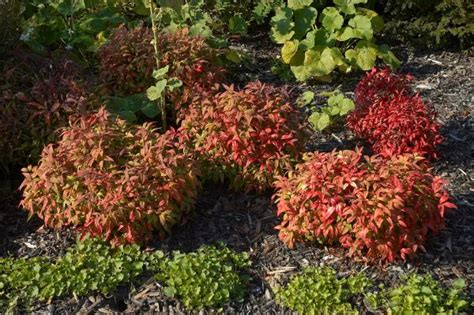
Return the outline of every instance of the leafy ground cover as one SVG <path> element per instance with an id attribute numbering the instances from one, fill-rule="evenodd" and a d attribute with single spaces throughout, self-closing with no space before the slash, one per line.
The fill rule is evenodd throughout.
<path id="1" fill-rule="evenodd" d="M 413 77 L 399 81 L 390 76 L 400 90 L 383 97 L 384 89 L 373 82 L 355 89 L 363 73 L 337 74 L 327 82 L 297 82 L 289 69 L 277 61 L 282 48 L 270 41 L 267 30 L 261 33 L 242 25 L 241 16 L 233 16 L 227 27 L 240 35 L 227 37 L 228 47 L 208 46 L 217 62 L 216 72 L 209 76 L 205 68 L 214 61 L 198 58 L 195 64 L 177 63 L 172 68 L 153 59 L 153 45 L 140 42 L 150 67 L 158 67 L 137 91 L 113 95 L 114 75 L 141 72 L 132 65 L 109 63 L 106 83 L 90 94 L 95 110 L 103 100 L 114 100 L 116 108 L 125 108 L 135 115 L 117 114 L 135 125 L 106 116 L 103 107 L 98 113 L 70 120 L 70 126 L 55 134 L 37 166 L 24 171 L 27 176 L 24 192 L 16 190 L 23 179 L 13 169 L 0 183 L 0 307 L 50 313 L 101 312 L 191 312 L 191 308 L 234 313 L 316 313 L 327 308 L 364 313 L 425 311 L 429 313 L 473 311 L 474 143 L 474 56 L 464 52 L 418 50 L 386 42 L 402 63 L 401 73 L 411 73 Z M 304 151 L 319 151 L 305 167 L 323 178 L 324 185 L 294 181 L 294 187 L 284 181 L 301 175 L 301 168 L 293 168 L 303 150 L 295 139 L 310 138 Z M 297 195 L 282 211 L 293 215 L 297 207 L 301 220 L 286 229 L 306 240 L 290 244 L 275 227 L 284 224 L 277 212 L 288 193 Z M 352 174 L 335 162 L 334 173 L 353 176 L 345 186 L 322 161 L 352 151 L 358 166 Z M 93 63 L 94 46 L 82 51 L 87 64 L 83 80 L 104 80 Z M 340 213 L 345 204 L 359 204 L 375 212 L 354 218 Z M 71 40 L 71 49 L 79 49 L 81 41 L 62 32 L 53 42 L 58 47 Z M 76 242 L 77 232 L 90 232 L 107 240 Z M 335 32 L 337 28 L 330 20 L 341 13 L 325 11 L 322 23 Z M 128 57 L 133 51 L 133 43 L 123 49 L 114 46 L 114 58 Z M 287 1 L 292 10 L 307 10 L 313 1 Z M 222 169 L 224 181 L 197 181 L 205 176 L 220 177 L 211 161 Z M 365 20 L 359 15 L 347 25 L 360 33 Z M 299 120 L 307 116 L 314 131 L 296 136 L 304 124 Z M 341 12 L 354 12 L 350 1 L 334 1 Z M 108 24 L 113 16 L 92 15 L 92 24 Z M 299 189 L 313 194 L 310 207 L 306 198 L 299 206 Z M 141 21 L 148 13 L 136 7 L 128 14 Z M 71 16 L 66 7 L 53 5 L 50 13 Z M 169 115 L 160 125 L 159 106 L 166 105 Z M 179 46 L 186 51 L 188 31 L 181 32 Z M 89 13 L 79 6 L 75 8 L 82 24 Z M 182 117 L 186 129 L 164 132 L 166 124 L 179 128 Z M 169 84 L 185 86 L 168 95 L 164 92 Z M 274 177 L 278 180 L 280 202 L 271 187 Z M 209 26 L 209 16 L 188 32 Z M 9 90 L 13 80 L 0 80 L 2 91 Z M 16 94 L 1 98 L 22 103 L 21 95 Z M 344 116 L 351 111 L 356 114 L 347 128 Z M 420 161 L 410 153 L 427 154 L 429 162 Z M 16 208 L 21 199 L 32 216 Z M 173 16 L 176 22 L 187 26 L 187 17 Z M 61 95 L 51 108 L 53 113 L 63 103 Z M 188 41 L 201 50 L 204 41 Z M 410 154 L 393 157 L 394 149 Z M 151 41 L 153 29 L 142 29 Z M 401 113 L 409 122 L 392 119 Z M 396 222 L 380 214 L 396 214 Z M 175 116 L 174 110 L 184 104 L 183 111 Z M 308 218 L 316 208 L 321 216 Z M 243 187 L 235 183 L 244 174 Z M 369 155 L 378 150 L 383 154 L 377 157 Z M 173 66 L 173 54 L 165 55 Z M 330 190 L 330 199 L 320 196 Z M 228 31 L 212 30 L 220 36 Z M 457 210 L 447 212 L 453 202 Z M 357 206 L 344 208 L 355 213 Z M 141 246 L 120 244 L 138 242 Z M 436 236 L 430 235 L 445 225 Z M 48 109 L 48 101 L 39 100 Z"/>

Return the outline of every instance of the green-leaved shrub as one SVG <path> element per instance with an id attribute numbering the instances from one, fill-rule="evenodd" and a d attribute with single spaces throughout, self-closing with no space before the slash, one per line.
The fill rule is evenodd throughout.
<path id="1" fill-rule="evenodd" d="M 288 0 L 287 5 L 276 10 L 276 15 L 271 19 L 272 33 L 272 39 L 277 43 L 283 45 L 281 53 L 283 62 L 288 63 L 297 80 L 304 81 L 313 78 L 326 78 L 336 69 L 343 73 L 358 69 L 366 71 L 372 69 L 378 57 L 392 67 L 397 67 L 400 62 L 390 50 L 384 45 L 378 46 L 375 42 L 374 34 L 383 30 L 383 20 L 375 11 L 359 6 L 359 4 L 365 4 L 368 0 L 334 0 L 334 5 L 323 4 L 319 1 L 308 0 L 302 1 Z"/>
<path id="2" fill-rule="evenodd" d="M 156 279 L 163 282 L 166 286 L 164 289 L 165 294 L 171 297 L 176 297 L 181 300 L 186 307 L 192 309 L 199 309 L 209 306 L 221 306 L 232 300 L 237 301 L 242 301 L 246 291 L 246 283 L 249 278 L 241 273 L 242 269 L 250 266 L 250 261 L 247 253 L 236 253 L 227 248 L 218 249 L 212 246 L 201 247 L 197 252 L 185 254 L 179 252 L 175 252 L 172 259 L 167 260 L 162 263 L 159 273 L 156 274 Z"/>

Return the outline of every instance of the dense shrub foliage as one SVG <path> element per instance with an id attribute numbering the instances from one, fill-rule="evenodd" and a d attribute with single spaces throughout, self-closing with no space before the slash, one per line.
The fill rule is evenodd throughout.
<path id="1" fill-rule="evenodd" d="M 83 232 L 110 240 L 113 244 L 146 241 L 157 231 L 162 238 L 173 225 L 181 222 L 184 216 L 191 211 L 197 192 L 198 185 L 194 163 L 182 150 L 184 135 L 178 137 L 174 131 L 170 131 L 163 135 L 156 134 L 151 125 L 131 126 L 121 119 L 112 119 L 103 108 L 97 113 L 71 122 L 71 127 L 65 130 L 60 141 L 55 145 L 49 145 L 43 151 L 41 160 L 38 165 L 24 169 L 23 198 L 21 205 L 33 215 L 38 215 L 47 226 L 58 228 L 71 224 Z"/>
<path id="2" fill-rule="evenodd" d="M 378 46 L 375 42 L 374 34 L 383 30 L 383 20 L 376 12 L 361 6 L 368 0 L 348 1 L 333 0 L 333 6 L 327 1 L 294 1 L 288 0 L 287 5 L 277 9 L 275 15 L 271 21 L 272 39 L 279 44 L 283 44 L 281 54 L 283 62 L 289 65 L 297 80 L 304 81 L 313 78 L 327 79 L 336 69 L 343 73 L 347 73 L 353 70 L 371 70 L 378 57 L 392 67 L 398 67 L 400 62 L 386 46 Z"/>
<path id="3" fill-rule="evenodd" d="M 210 246 L 200 248 L 197 252 L 187 253 L 174 252 L 172 259 L 163 261 L 160 267 L 160 272 L 156 274 L 155 278 L 165 284 L 164 293 L 171 297 L 178 297 L 188 309 L 200 309 L 207 306 L 221 306 L 230 301 L 242 301 L 246 292 L 246 285 L 249 278 L 242 274 L 242 269 L 250 266 L 250 261 L 247 253 L 236 253 L 227 248 L 220 249 Z"/>
<path id="4" fill-rule="evenodd" d="M 440 125 L 435 121 L 436 113 L 424 102 L 419 94 L 413 94 L 407 85 L 409 81 L 409 76 L 391 74 L 386 70 L 379 71 L 373 70 L 366 78 L 362 80 L 356 89 L 356 108 L 347 116 L 347 124 L 350 130 L 358 137 L 363 139 L 369 143 L 375 153 L 384 154 L 388 152 L 399 154 L 408 153 L 416 153 L 429 157 L 437 157 L 436 147 L 443 139 L 439 131 Z"/>
<path id="5" fill-rule="evenodd" d="M 232 182 L 232 186 L 237 189 L 256 190 L 261 191 L 271 187 L 275 176 L 284 174 L 287 169 L 291 168 L 293 160 L 298 158 L 304 145 L 305 133 L 302 115 L 288 102 L 285 88 L 277 88 L 257 82 L 251 82 L 241 90 L 236 90 L 233 86 L 225 87 L 225 91 L 217 94 L 210 93 L 207 98 L 194 103 L 190 108 L 189 113 L 182 123 L 183 132 L 188 134 L 191 139 L 191 145 L 201 161 L 204 177 L 212 179 L 227 178 Z"/>
<path id="6" fill-rule="evenodd" d="M 288 178 L 280 178 L 276 185 L 279 189 L 276 194 L 278 209 L 278 215 L 282 216 L 282 222 L 278 227 L 280 239 L 291 247 L 296 243 L 305 241 L 338 244 L 348 249 L 351 256 L 357 256 L 372 262 L 390 262 L 400 258 L 404 259 L 423 248 L 423 243 L 430 234 L 438 232 L 444 225 L 445 210 L 456 207 L 451 203 L 442 179 L 431 174 L 426 162 L 418 156 L 409 154 L 384 158 L 379 156 L 363 157 L 361 150 L 326 153 L 312 153 L 305 156 L 305 162 L 297 166 L 295 171 L 289 173 Z"/>
<path id="7" fill-rule="evenodd" d="M 153 36 L 151 29 L 141 25 L 132 29 L 122 26 L 114 30 L 109 41 L 101 47 L 98 53 L 100 64 L 100 74 L 111 90 L 118 95 L 130 95 L 144 92 L 155 83 L 152 75 L 156 65 L 154 49 L 151 43 Z M 182 29 L 171 33 L 159 33 L 158 45 L 160 63 L 162 67 L 169 66 L 168 76 L 177 78 L 183 82 L 184 90 L 172 96 L 172 104 L 179 109 L 182 104 L 190 101 L 196 91 L 209 90 L 223 78 L 223 69 L 213 63 L 217 53 L 207 45 L 202 37 L 190 36 L 188 29 Z"/>
<path id="8" fill-rule="evenodd" d="M 70 115 L 84 114 L 94 106 L 94 102 L 88 102 L 89 94 L 87 87 L 79 79 L 81 72 L 77 65 L 67 60 L 54 61 L 20 51 L 15 51 L 20 55 L 16 61 L 0 64 L 1 69 L 4 74 L 0 79 L 0 171 L 37 161 L 44 145 L 49 142 L 54 141 L 57 137 L 55 129 L 66 126 Z"/>
<path id="9" fill-rule="evenodd" d="M 64 256 L 55 260 L 44 257 L 37 257 L 29 259 L 22 258 L 18 259 L 0 258 L 0 309 L 12 311 L 18 307 L 17 312 L 35 301 L 47 301 L 57 297 L 72 295 L 76 297 L 85 296 L 97 292 L 108 294 L 116 290 L 118 285 L 132 281 L 149 268 L 154 271 L 153 267 L 159 264 L 164 256 L 163 252 L 142 253 L 137 245 L 123 246 L 113 249 L 103 241 L 87 238 L 68 251 Z"/>
<path id="10" fill-rule="evenodd" d="M 277 301 L 292 310 L 296 311 L 300 314 L 321 314 L 332 313 L 349 314 L 356 313 L 351 304 L 354 297 L 361 296 L 371 283 L 364 275 L 359 274 L 340 279 L 336 278 L 336 272 L 329 268 L 316 268 L 312 267 L 306 269 L 301 273 L 293 277 L 285 288 L 279 288 L 276 293 L 276 297 Z"/>
<path id="11" fill-rule="evenodd" d="M 443 46 L 448 47 L 448 45 L 457 44 L 465 48 L 472 46 L 474 38 L 474 3 L 469 0 L 385 0 L 377 3 L 385 13 L 389 21 L 386 24 L 386 32 L 396 37 L 406 41 L 410 41 L 427 46 Z"/>

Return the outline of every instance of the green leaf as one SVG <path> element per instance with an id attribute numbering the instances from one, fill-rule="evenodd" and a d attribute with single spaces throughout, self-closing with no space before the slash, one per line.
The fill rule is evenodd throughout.
<path id="1" fill-rule="evenodd" d="M 160 111 L 157 104 L 155 103 L 149 102 L 148 104 L 141 108 L 141 110 L 147 117 L 152 119 L 157 117 L 159 115 Z"/>
<path id="2" fill-rule="evenodd" d="M 117 113 L 118 116 L 126 121 L 130 123 L 133 123 L 137 121 L 137 118 L 134 112 L 130 111 L 121 111 Z"/>
<path id="3" fill-rule="evenodd" d="M 343 12 L 346 14 L 352 15 L 356 13 L 355 5 L 358 4 L 363 3 L 367 3 L 367 0 L 333 0 L 333 1 L 341 10 Z"/>
<path id="4" fill-rule="evenodd" d="M 309 117 L 308 121 L 318 130 L 321 131 L 328 127 L 330 124 L 330 117 L 327 113 L 323 113 L 315 112 Z"/>
<path id="5" fill-rule="evenodd" d="M 311 103 L 313 100 L 315 96 L 314 92 L 310 91 L 306 91 L 300 95 L 296 101 L 296 104 L 299 106 L 305 106 Z"/>
<path id="6" fill-rule="evenodd" d="M 158 81 L 155 86 L 152 86 L 147 89 L 146 93 L 149 100 L 153 101 L 158 99 L 162 97 L 163 95 L 163 91 L 164 91 L 167 84 L 167 80 L 165 79 L 161 79 L 163 80 Z"/>
<path id="7" fill-rule="evenodd" d="M 302 9 L 306 7 L 311 5 L 313 2 L 313 0 L 288 0 L 288 7 L 294 10 Z"/>
<path id="8" fill-rule="evenodd" d="M 355 109 L 355 105 L 353 101 L 351 99 L 345 98 L 340 104 L 340 110 L 339 114 L 342 116 L 346 115 L 347 114 L 351 111 Z"/>
<path id="9" fill-rule="evenodd" d="M 344 19 L 343 17 L 335 7 L 326 7 L 322 12 L 322 23 L 325 29 L 332 33 L 336 30 L 340 29 L 343 25 Z"/>
<path id="10" fill-rule="evenodd" d="M 239 53 L 234 49 L 229 49 L 226 53 L 225 55 L 226 59 L 236 64 L 239 64 L 243 61 L 242 60 Z"/>
<path id="11" fill-rule="evenodd" d="M 452 287 L 458 290 L 461 290 L 465 288 L 466 286 L 465 280 L 461 278 L 459 278 L 453 282 Z"/>
<path id="12" fill-rule="evenodd" d="M 168 286 L 169 287 L 165 287 L 163 291 L 164 292 L 166 296 L 170 297 L 174 297 L 176 293 L 176 289 L 174 287 Z"/>
<path id="13" fill-rule="evenodd" d="M 156 80 L 160 80 L 161 79 L 168 73 L 169 69 L 169 65 L 164 66 L 166 67 L 161 67 L 160 69 L 154 70 L 152 75 Z"/>
<path id="14" fill-rule="evenodd" d="M 292 30 L 295 24 L 292 20 L 293 15 L 293 11 L 287 7 L 277 8 L 275 16 L 271 20 L 272 39 L 277 43 L 282 44 L 291 39 L 296 32 Z"/>
<path id="15" fill-rule="evenodd" d="M 401 62 L 393 53 L 389 48 L 389 47 L 385 45 L 380 45 L 378 51 L 378 56 L 387 64 L 392 68 L 399 68 L 401 64 Z"/>
<path id="16" fill-rule="evenodd" d="M 171 78 L 170 78 L 167 83 L 167 89 L 171 92 L 172 92 L 176 89 L 180 88 L 183 84 L 183 82 L 177 78 L 175 77 Z"/>
<path id="17" fill-rule="evenodd" d="M 378 15 L 375 11 L 365 8 L 361 8 L 357 10 L 357 14 L 361 14 L 365 16 L 370 19 L 372 26 L 373 31 L 377 32 L 381 32 L 382 31 L 384 27 L 384 23 L 383 18 Z"/>
<path id="18" fill-rule="evenodd" d="M 51 5 L 56 8 L 57 11 L 61 14 L 67 16 L 73 16 L 73 15 L 81 10 L 86 8 L 86 6 L 84 2 L 84 0 L 66 0 L 62 1 L 58 4 L 54 4 L 54 2 L 51 2 Z"/>
<path id="19" fill-rule="evenodd" d="M 311 74 L 316 77 L 320 77 L 329 74 L 334 70 L 337 65 L 332 55 L 333 53 L 329 47 L 318 46 L 306 52 L 306 56 L 305 63 L 310 69 Z"/>
<path id="20" fill-rule="evenodd" d="M 373 36 L 373 32 L 372 25 L 370 19 L 365 16 L 359 15 L 357 15 L 348 22 L 349 26 L 353 27 L 353 36 L 362 39 L 370 40 Z"/>
<path id="21" fill-rule="evenodd" d="M 312 7 L 306 7 L 301 9 L 294 11 L 294 18 L 295 23 L 294 30 L 295 31 L 294 38 L 298 39 L 302 39 L 308 32 L 312 30 L 316 22 L 317 14 L 317 10 Z"/>
<path id="22" fill-rule="evenodd" d="M 229 19 L 229 31 L 233 34 L 246 34 L 247 32 L 247 27 L 248 29 L 247 23 L 243 17 L 239 15 L 235 15 Z"/>
<path id="23" fill-rule="evenodd" d="M 281 55 L 282 53 L 282 59 L 285 63 L 289 64 L 291 60 L 296 53 L 297 53 L 299 44 L 298 40 L 294 40 L 292 41 L 288 41 L 283 45 Z"/>
<path id="24" fill-rule="evenodd" d="M 336 37 L 337 40 L 342 42 L 356 37 L 356 35 L 353 28 L 348 26 L 346 27 L 344 27 L 337 32 Z"/>

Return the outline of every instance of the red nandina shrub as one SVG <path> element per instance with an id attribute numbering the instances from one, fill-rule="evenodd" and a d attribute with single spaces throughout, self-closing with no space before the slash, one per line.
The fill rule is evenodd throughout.
<path id="1" fill-rule="evenodd" d="M 55 145 L 50 144 L 43 151 L 41 160 L 38 165 L 23 170 L 25 179 L 21 186 L 23 193 L 21 204 L 31 215 L 36 214 L 50 227 L 59 228 L 68 225 L 74 226 L 84 233 L 105 238 L 113 244 L 138 242 L 149 240 L 155 230 L 162 238 L 173 225 L 181 222 L 191 210 L 197 194 L 198 185 L 194 163 L 182 149 L 186 140 L 185 135 L 178 135 L 174 130 L 162 135 L 157 134 L 149 123 L 139 126 L 130 126 L 123 120 L 111 118 L 103 108 L 97 113 L 71 122 L 71 126 L 64 131 L 61 140 Z"/>
<path id="2" fill-rule="evenodd" d="M 409 84 L 413 81 L 413 76 L 409 74 L 398 74 L 392 73 L 390 68 L 380 68 L 382 69 L 373 68 L 357 85 L 355 92 L 355 100 L 358 107 L 367 106 L 379 100 L 385 100 L 389 101 L 395 95 L 403 94 L 408 95 L 414 94 Z"/>
<path id="3" fill-rule="evenodd" d="M 324 153 L 312 153 L 305 155 L 305 162 L 296 166 L 296 170 L 289 173 L 288 178 L 280 177 L 276 183 L 278 190 L 275 196 L 278 208 L 278 215 L 282 216 L 282 222 L 277 227 L 280 239 L 291 247 L 298 242 L 310 241 L 331 244 L 339 244 L 343 247 L 349 249 L 348 255 L 359 257 L 372 262 L 390 262 L 400 258 L 404 260 L 410 255 L 423 248 L 423 244 L 430 234 L 438 232 L 444 225 L 445 210 L 456 207 L 449 201 L 448 192 L 443 188 L 444 182 L 440 177 L 433 176 L 425 160 L 417 155 L 408 154 L 386 158 L 380 156 L 362 157 L 361 150 Z"/>
<path id="4" fill-rule="evenodd" d="M 86 84 L 79 80 L 81 71 L 73 62 L 66 60 L 55 62 L 48 59 L 21 53 L 12 62 L 3 64 L 2 69 L 5 74 L 0 81 L 0 168 L 7 169 L 30 162 L 36 162 L 45 144 L 56 139 L 56 129 L 66 126 L 70 115 L 84 114 L 94 107 L 94 103 L 90 101 L 90 95 Z"/>
<path id="5" fill-rule="evenodd" d="M 419 95 L 409 96 L 400 94 L 395 96 L 390 100 L 379 100 L 364 108 L 359 108 L 356 104 L 356 109 L 347 116 L 347 125 L 354 134 L 368 142 L 375 153 L 383 154 L 389 152 L 397 154 L 410 153 L 417 153 L 423 156 L 437 158 L 436 147 L 444 140 L 439 131 L 440 125 L 435 121 L 436 117 L 436 113 L 427 106 Z"/>
<path id="6" fill-rule="evenodd" d="M 276 175 L 282 175 L 301 154 L 306 134 L 302 115 L 287 100 L 286 90 L 282 88 L 277 88 L 257 82 L 247 84 L 242 90 L 237 90 L 232 86 L 224 86 L 225 90 L 221 93 L 214 94 L 209 93 L 208 98 L 192 104 L 188 113 L 182 123 L 182 131 L 188 134 L 191 139 L 191 145 L 199 157 L 205 178 L 218 179 L 226 178 L 230 180 L 233 188 L 262 191 L 271 186 Z"/>
<path id="7" fill-rule="evenodd" d="M 151 43 L 153 39 L 153 34 L 151 29 L 142 25 L 130 30 L 123 25 L 113 31 L 109 42 L 103 45 L 98 52 L 101 76 L 112 91 L 117 94 L 130 95 L 145 92 L 148 87 L 154 84 L 153 71 L 156 67 L 156 63 L 154 55 L 154 49 Z M 213 63 L 216 56 L 216 51 L 210 48 L 201 37 L 190 36 L 188 29 L 182 29 L 172 33 L 160 33 L 158 39 L 161 66 L 169 65 L 170 69 L 168 73 L 169 77 L 177 77 L 182 81 L 184 87 L 182 93 L 175 93 L 172 97 L 173 104 L 178 108 L 191 100 L 195 91 L 208 90 L 223 78 L 223 69 Z"/>
<path id="8" fill-rule="evenodd" d="M 419 94 L 414 94 L 409 85 L 412 77 L 408 75 L 402 75 L 392 74 L 389 69 L 373 69 L 358 85 L 356 89 L 356 108 L 347 117 L 347 124 L 349 128 L 356 136 L 365 140 L 371 145 L 374 152 L 380 154 L 390 152 L 398 154 L 407 153 L 417 153 L 424 156 L 436 158 L 436 147 L 443 139 L 439 132 L 440 127 L 436 121 L 436 114 L 422 99 Z"/>

